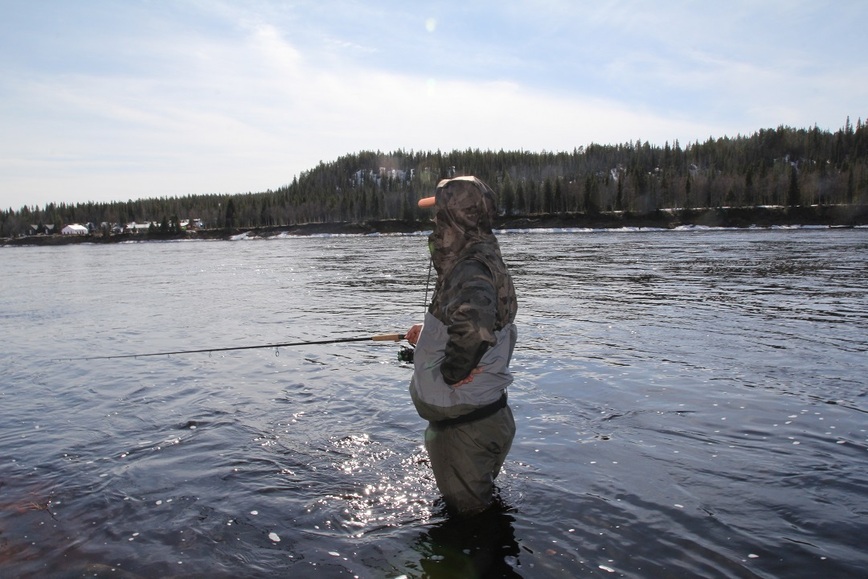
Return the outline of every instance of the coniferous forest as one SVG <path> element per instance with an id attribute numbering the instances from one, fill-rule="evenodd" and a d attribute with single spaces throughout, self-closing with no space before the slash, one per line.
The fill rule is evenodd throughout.
<path id="1" fill-rule="evenodd" d="M 752 135 L 721 138 L 681 145 L 678 141 L 661 146 L 639 141 L 615 145 L 592 144 L 566 152 L 494 151 L 469 150 L 445 152 L 392 151 L 388 153 L 364 151 L 323 162 L 275 190 L 227 195 L 215 194 L 108 202 L 53 204 L 4 210 L 0 216 L 0 237 L 16 237 L 37 231 L 59 232 L 66 223 L 89 224 L 108 235 L 110 227 L 136 222 L 165 233 L 177 232 L 184 221 L 198 219 L 209 229 L 230 229 L 397 220 L 407 222 L 428 219 L 416 206 L 417 199 L 431 194 L 440 178 L 462 175 L 477 175 L 498 191 L 500 208 L 505 217 L 522 217 L 619 214 L 646 215 L 669 209 L 691 209 L 868 205 L 868 129 L 860 118 L 854 127 L 848 118 L 844 126 L 835 132 L 785 127 L 761 130 Z"/>

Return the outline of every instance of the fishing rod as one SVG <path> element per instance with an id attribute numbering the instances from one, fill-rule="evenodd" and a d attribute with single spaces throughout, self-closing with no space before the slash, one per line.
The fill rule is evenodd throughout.
<path id="1" fill-rule="evenodd" d="M 404 334 L 392 333 L 363 337 L 343 338 L 323 340 L 281 343 L 215 348 L 208 348 L 131 354 L 69 358 L 65 358 L 54 361 L 81 361 L 104 360 L 138 358 L 201 353 L 208 353 L 270 348 L 276 350 L 283 347 L 291 347 L 369 341 L 387 341 L 398 342 L 405 338 Z M 403 346 L 398 355 L 399 361 L 412 363 L 414 358 L 414 349 Z M 433 257 L 429 262 L 428 275 L 425 292 L 425 303 L 426 309 L 433 262 Z"/>
<path id="2" fill-rule="evenodd" d="M 206 353 L 271 348 L 276 349 L 284 347 L 289 347 L 369 341 L 391 341 L 396 342 L 405 338 L 404 334 L 393 333 L 395 334 L 385 334 L 363 337 L 330 339 L 326 340 L 295 342 L 215 348 L 209 348 L 185 350 L 132 354 L 86 357 L 62 359 L 61 361 L 78 361 L 101 360 L 179 355 L 183 354 Z"/>

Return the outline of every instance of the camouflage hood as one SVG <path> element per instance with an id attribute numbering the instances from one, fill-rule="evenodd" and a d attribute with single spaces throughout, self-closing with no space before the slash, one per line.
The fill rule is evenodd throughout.
<path id="1" fill-rule="evenodd" d="M 483 243 L 493 243 L 496 247 L 497 241 L 492 232 L 492 224 L 496 214 L 496 205 L 493 191 L 482 181 L 474 177 L 460 177 L 453 179 L 443 179 L 438 185 L 435 195 L 435 223 L 433 231 L 429 238 L 435 268 L 441 278 L 447 276 L 457 261 L 461 253 L 474 244 Z"/>

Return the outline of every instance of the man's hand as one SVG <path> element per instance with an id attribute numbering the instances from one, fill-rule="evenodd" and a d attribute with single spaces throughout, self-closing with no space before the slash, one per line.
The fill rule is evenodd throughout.
<path id="1" fill-rule="evenodd" d="M 422 329 L 422 324 L 414 324 L 405 334 L 405 338 L 411 345 L 415 346 L 417 342 Z"/>
<path id="2" fill-rule="evenodd" d="M 480 373 L 483 371 L 483 367 L 481 366 L 473 369 L 467 377 L 460 381 L 452 385 L 453 388 L 456 388 L 466 384 L 472 382 L 475 375 Z"/>

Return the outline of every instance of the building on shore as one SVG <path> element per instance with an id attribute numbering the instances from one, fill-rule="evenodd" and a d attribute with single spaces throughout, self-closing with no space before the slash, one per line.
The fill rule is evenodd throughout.
<path id="1" fill-rule="evenodd" d="M 65 226 L 64 226 L 61 232 L 64 235 L 87 235 L 89 232 L 88 228 L 82 225 L 78 224 L 70 224 Z"/>

